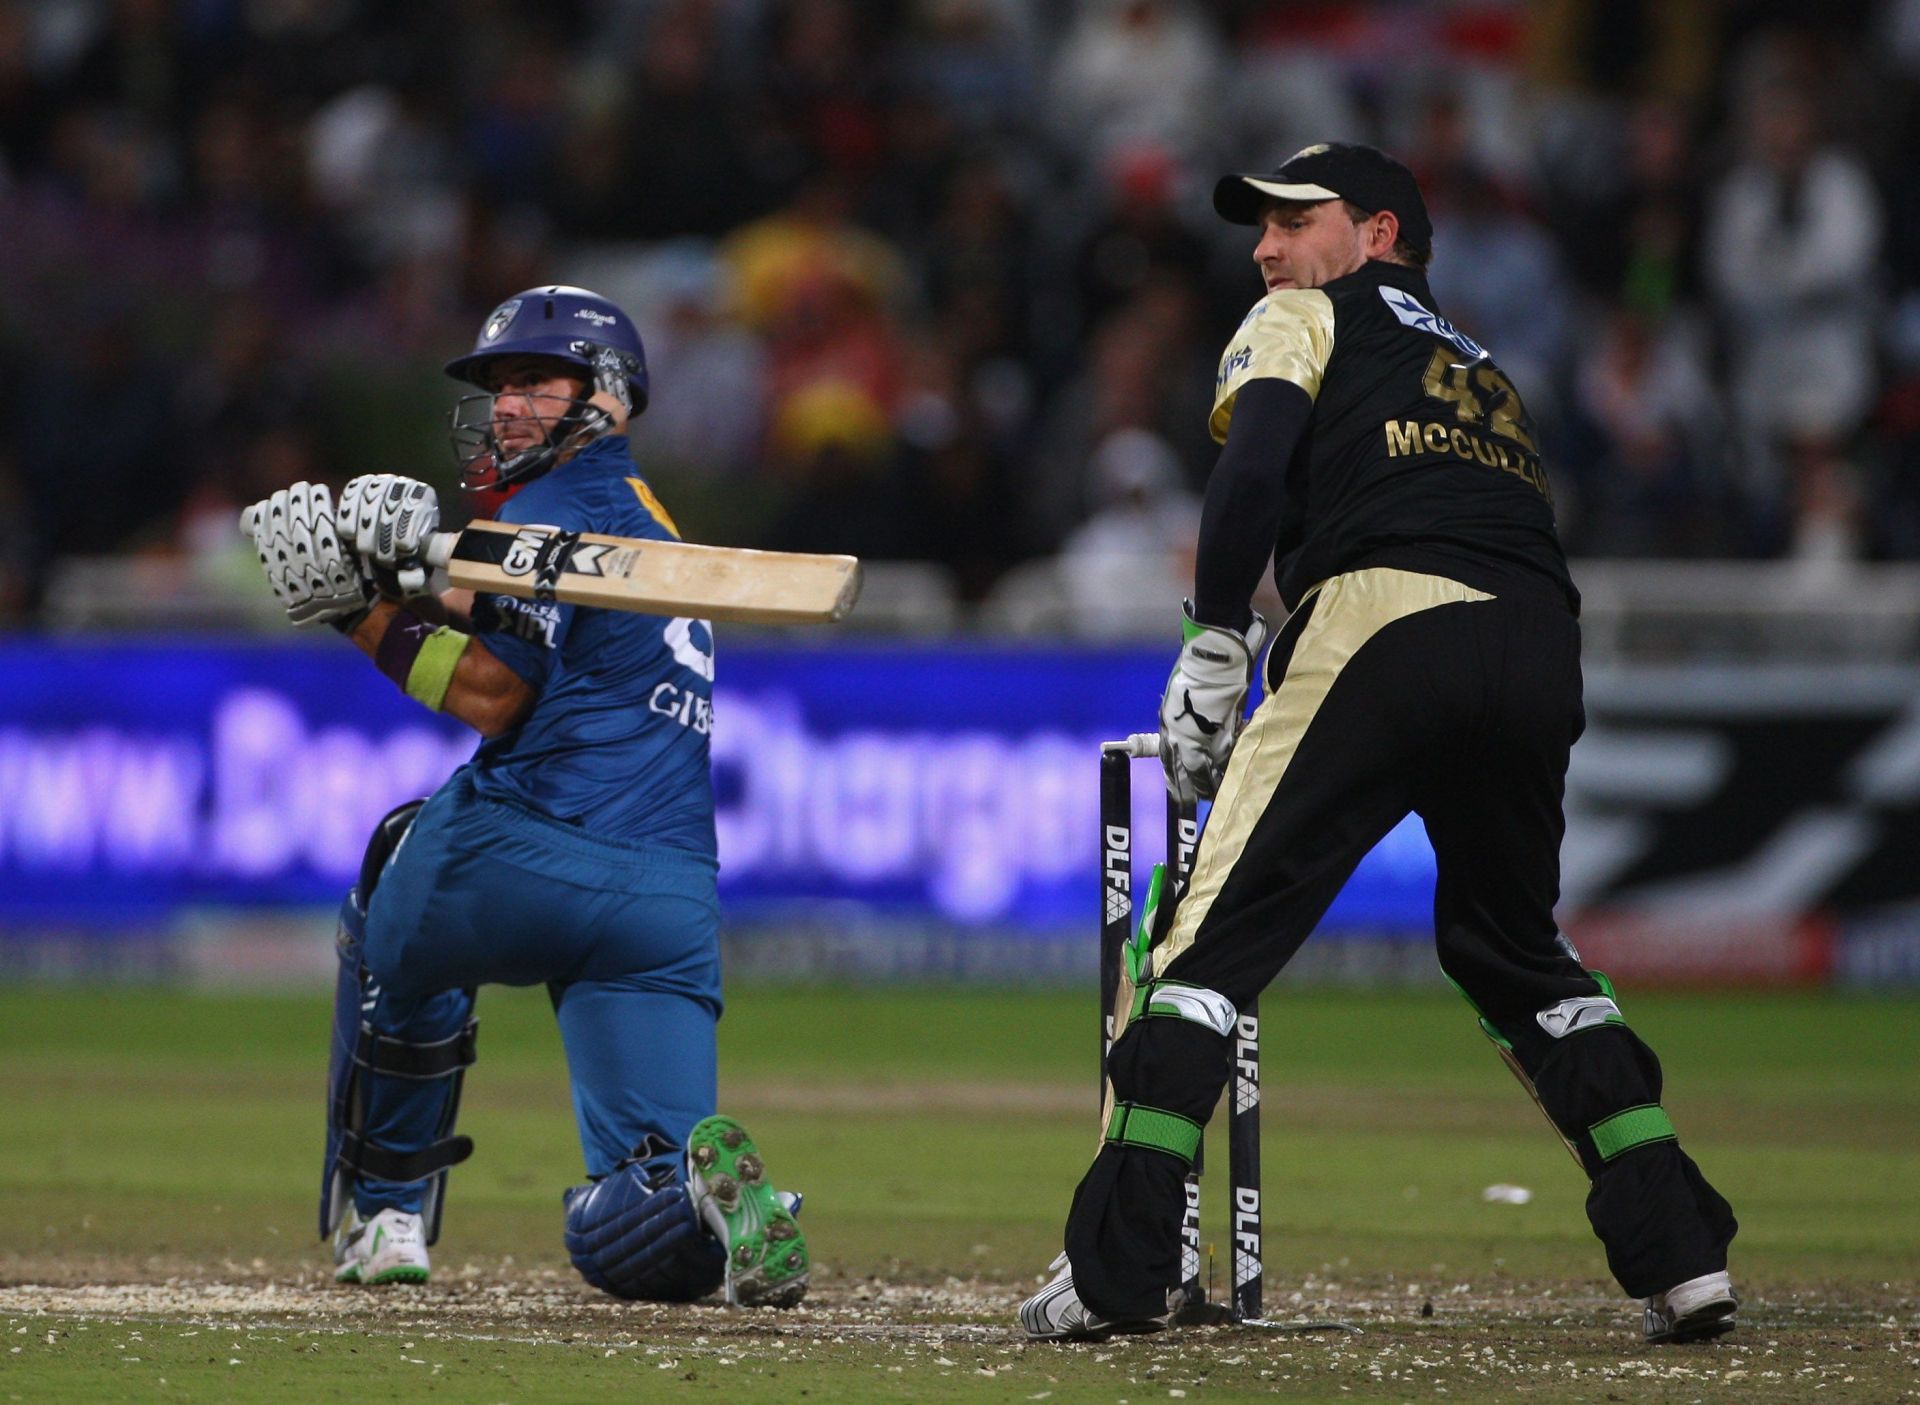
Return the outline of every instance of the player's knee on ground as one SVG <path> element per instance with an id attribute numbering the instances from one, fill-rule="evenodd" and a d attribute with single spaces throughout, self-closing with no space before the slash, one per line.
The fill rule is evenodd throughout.
<path id="1" fill-rule="evenodd" d="M 1694 1277 L 1726 1268 L 1726 1250 L 1737 1227 L 1730 1208 L 1679 1146 L 1677 1130 L 1662 1105 L 1663 1074 L 1655 1053 L 1628 1027 L 1609 995 L 1568 1000 L 1538 1013 L 1532 1021 L 1504 1021 L 1497 1029 L 1532 1082 L 1543 1108 L 1577 1154 L 1591 1181 L 1586 1213 L 1606 1248 L 1610 1267 L 1629 1295 L 1646 1297 Z"/>
<path id="2" fill-rule="evenodd" d="M 671 1302 L 696 1300 L 720 1289 L 726 1275 L 725 1248 L 706 1230 L 683 1183 L 677 1179 L 649 1178 L 641 1165 L 629 1162 L 593 1185 L 577 1187 L 566 1193 L 565 1243 L 572 1262 L 589 1284 L 621 1298 Z"/>

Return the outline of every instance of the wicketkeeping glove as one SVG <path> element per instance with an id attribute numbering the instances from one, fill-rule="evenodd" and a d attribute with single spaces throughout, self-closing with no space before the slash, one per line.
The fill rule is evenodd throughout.
<path id="1" fill-rule="evenodd" d="M 1161 754 L 1169 791 L 1181 803 L 1214 798 L 1243 721 L 1242 710 L 1254 666 L 1268 633 L 1265 620 L 1256 612 L 1245 634 L 1219 627 L 1203 625 L 1193 620 L 1191 602 L 1185 603 L 1184 643 L 1166 686 L 1160 710 Z"/>
<path id="2" fill-rule="evenodd" d="M 352 478 L 342 490 L 338 516 L 340 535 L 347 548 L 357 554 L 380 593 L 407 598 L 431 592 L 431 571 L 424 558 L 428 541 L 439 526 L 440 517 L 436 491 L 426 483 L 399 475 L 371 474 Z"/>
<path id="3" fill-rule="evenodd" d="M 271 587 L 295 626 L 324 621 L 347 633 L 364 617 L 369 606 L 368 592 L 357 566 L 341 543 L 336 527 L 332 498 L 327 486 L 300 482 L 242 510 L 240 529 L 252 538 Z"/>

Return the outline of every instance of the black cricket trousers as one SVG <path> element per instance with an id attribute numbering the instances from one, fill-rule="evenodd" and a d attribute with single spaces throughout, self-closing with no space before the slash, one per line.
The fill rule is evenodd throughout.
<path id="1" fill-rule="evenodd" d="M 1266 695 L 1238 740 L 1199 846 L 1190 887 L 1139 991 L 1122 989 L 1105 1143 L 1075 1195 L 1065 1240 L 1081 1301 L 1109 1320 L 1158 1316 L 1177 1277 L 1183 1182 L 1192 1146 L 1228 1079 L 1231 1036 L 1219 996 L 1236 1010 L 1257 997 L 1306 939 L 1361 858 L 1410 811 L 1421 815 L 1436 855 L 1435 927 L 1439 962 L 1580 1160 L 1591 1181 L 1586 1212 L 1626 1293 L 1641 1298 L 1722 1268 L 1737 1225 L 1728 1206 L 1681 1149 L 1661 1104 L 1661 1067 L 1559 930 L 1555 919 L 1567 754 L 1583 727 L 1578 623 L 1558 595 L 1532 589 L 1493 595 L 1440 576 L 1370 567 L 1331 578 L 1310 592 L 1278 633 L 1266 664 Z"/>

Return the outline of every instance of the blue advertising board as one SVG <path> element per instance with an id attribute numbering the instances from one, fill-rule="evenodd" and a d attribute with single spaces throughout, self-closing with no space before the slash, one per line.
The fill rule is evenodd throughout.
<path id="1" fill-rule="evenodd" d="M 1099 895 L 1097 743 L 1150 727 L 1168 662 L 1165 650 L 1051 645 L 725 646 L 719 652 L 714 743 L 723 902 L 731 920 L 752 922 L 801 905 L 852 904 L 873 917 L 1050 935 L 1085 932 Z M 275 644 L 161 639 L 88 644 L 19 638 L 0 643 L 0 931 L 58 926 L 86 928 L 161 921 L 182 907 L 332 905 L 352 880 L 370 827 L 388 808 L 434 787 L 474 749 L 470 732 L 409 702 L 356 655 L 327 641 Z M 1422 936 L 1429 925 L 1434 861 L 1417 821 L 1408 821 L 1376 848 L 1339 899 L 1327 925 Z M 1142 863 L 1156 856 L 1162 794 L 1152 762 L 1136 769 L 1135 808 Z"/>

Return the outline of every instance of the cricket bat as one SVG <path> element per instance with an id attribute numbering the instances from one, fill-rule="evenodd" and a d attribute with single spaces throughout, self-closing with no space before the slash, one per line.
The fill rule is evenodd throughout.
<path id="1" fill-rule="evenodd" d="M 856 557 L 763 551 L 565 531 L 553 527 L 478 520 L 458 532 L 434 533 L 425 552 L 430 565 L 445 570 L 452 586 L 525 598 L 651 614 L 767 624 L 825 623 L 843 619 L 855 605 L 861 586 L 861 567 Z"/>

